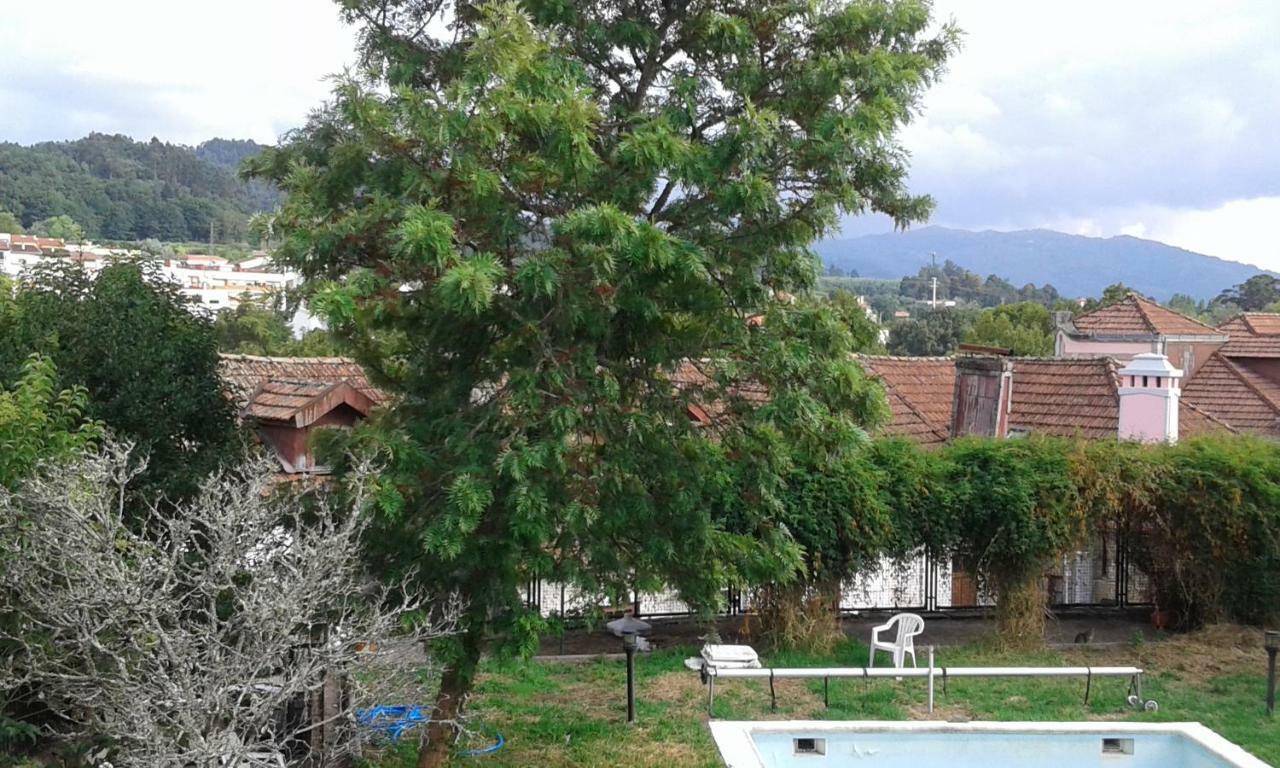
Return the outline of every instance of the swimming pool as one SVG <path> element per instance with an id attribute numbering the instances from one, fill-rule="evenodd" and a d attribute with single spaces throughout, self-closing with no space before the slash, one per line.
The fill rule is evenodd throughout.
<path id="1" fill-rule="evenodd" d="M 951 768 L 1081 768 L 1099 766 L 1110 768 L 1268 768 L 1266 764 L 1199 723 L 1041 722 L 1009 722 L 759 721 L 716 721 L 709 726 L 727 768 L 925 768 L 930 765 Z"/>

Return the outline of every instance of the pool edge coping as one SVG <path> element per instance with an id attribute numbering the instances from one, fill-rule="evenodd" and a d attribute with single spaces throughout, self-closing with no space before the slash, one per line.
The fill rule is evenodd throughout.
<path id="1" fill-rule="evenodd" d="M 969 733 L 1112 734 L 1135 733 L 1178 735 L 1188 738 L 1235 768 L 1271 768 L 1268 764 L 1199 722 L 1049 721 L 854 721 L 796 720 L 746 721 L 712 720 L 708 724 L 722 761 L 727 768 L 766 768 L 751 735 L 760 732 L 782 732 L 802 734 L 813 732 L 840 733 L 872 731 L 950 733 Z"/>

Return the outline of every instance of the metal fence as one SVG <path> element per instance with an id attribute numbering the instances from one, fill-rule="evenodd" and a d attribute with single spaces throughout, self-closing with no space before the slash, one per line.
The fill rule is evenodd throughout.
<path id="1" fill-rule="evenodd" d="M 948 612 L 987 608 L 994 605 L 994 597 L 983 589 L 968 558 L 961 555 L 936 556 L 923 552 L 902 562 L 885 560 L 873 571 L 866 572 L 841 587 L 840 610 L 846 613 L 889 611 Z M 1110 532 L 1094 538 L 1087 547 L 1063 555 L 1043 575 L 1047 602 L 1052 608 L 1149 606 L 1149 578 L 1130 560 L 1130 550 L 1122 536 Z M 575 617 L 596 609 L 609 613 L 629 612 L 638 617 L 680 617 L 695 613 L 674 591 L 643 592 L 633 595 L 629 603 L 602 604 L 598 597 L 579 592 L 573 586 L 535 578 L 526 584 L 525 603 L 548 617 Z M 720 610 L 721 615 L 739 615 L 751 611 L 750 591 L 727 587 Z"/>

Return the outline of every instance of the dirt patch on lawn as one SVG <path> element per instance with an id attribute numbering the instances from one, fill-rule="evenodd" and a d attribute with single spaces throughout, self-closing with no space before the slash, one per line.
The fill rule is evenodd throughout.
<path id="1" fill-rule="evenodd" d="M 1154 670 L 1176 672 L 1180 678 L 1193 682 L 1202 682 L 1224 675 L 1256 673 L 1259 668 L 1259 659 L 1266 656 L 1263 647 L 1263 632 L 1259 629 L 1229 625 L 1217 625 L 1181 636 L 1168 643 L 1143 646 L 1140 651 L 1143 662 Z"/>
<path id="2" fill-rule="evenodd" d="M 1186 634 L 1174 635 L 1164 642 L 1134 644 L 1129 646 L 1067 652 L 1067 658 L 1076 663 L 1097 665 L 1101 663 L 1132 664 L 1142 667 L 1149 673 L 1167 673 L 1192 683 L 1203 683 L 1224 675 L 1257 673 L 1260 658 L 1266 657 L 1263 648 L 1263 632 L 1259 629 L 1225 624 L 1212 626 Z"/>
<path id="3" fill-rule="evenodd" d="M 661 703 L 684 704 L 699 701 L 705 697 L 705 690 L 697 674 L 689 671 L 673 671 L 656 676 L 643 684 L 641 692 L 645 699 Z"/>

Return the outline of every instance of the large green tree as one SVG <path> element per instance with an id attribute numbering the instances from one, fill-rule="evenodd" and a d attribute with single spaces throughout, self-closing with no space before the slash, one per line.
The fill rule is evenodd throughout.
<path id="1" fill-rule="evenodd" d="M 202 477 L 238 451 L 241 445 L 233 409 L 217 372 L 218 352 L 210 323 L 192 314 L 177 287 L 143 265 L 124 263 L 108 266 L 95 276 L 75 264 L 43 263 L 27 274 L 7 307 L 0 298 L 0 315 L 8 320 L 0 329 L 0 381 L 14 381 L 29 353 L 40 352 L 56 364 L 59 387 L 83 387 L 88 393 L 87 413 L 121 438 L 134 442 L 149 461 L 140 490 L 162 492 L 174 498 L 194 494 Z"/>
<path id="2" fill-rule="evenodd" d="M 792 451 L 840 453 L 857 444 L 859 414 L 872 418 L 883 407 L 851 358 L 850 330 L 826 307 L 784 300 L 810 288 L 819 266 L 808 244 L 835 228 L 842 213 L 883 212 L 902 225 L 925 216 L 931 202 L 906 191 L 906 154 L 894 139 L 956 44 L 951 26 L 935 29 L 924 0 L 573 2 L 541 0 L 485 6 L 424 0 L 342 0 L 343 14 L 360 28 L 362 65 L 306 127 L 250 163 L 252 172 L 289 192 L 273 224 L 281 259 L 306 275 L 317 305 L 381 382 L 399 396 L 394 409 L 354 436 L 384 450 L 378 558 L 390 571 L 416 568 L 425 586 L 462 595 L 469 606 L 443 677 L 422 765 L 439 765 L 448 750 L 447 728 L 473 680 L 477 660 L 490 637 L 531 643 L 539 621 L 522 608 L 517 586 L 536 572 L 606 594 L 670 583 L 695 605 L 712 606 L 726 580 L 797 567 L 796 549 L 777 520 Z M 687 416 L 691 399 L 718 415 L 714 429 L 699 428 Z M 453 26 L 447 38 L 431 37 L 433 22 L 443 18 Z"/>
<path id="3" fill-rule="evenodd" d="M 1225 290 L 1213 301 L 1218 304 L 1235 304 L 1245 311 L 1260 311 L 1270 305 L 1280 301 L 1280 279 L 1266 274 L 1260 274 L 1252 277 L 1242 283 Z"/>

